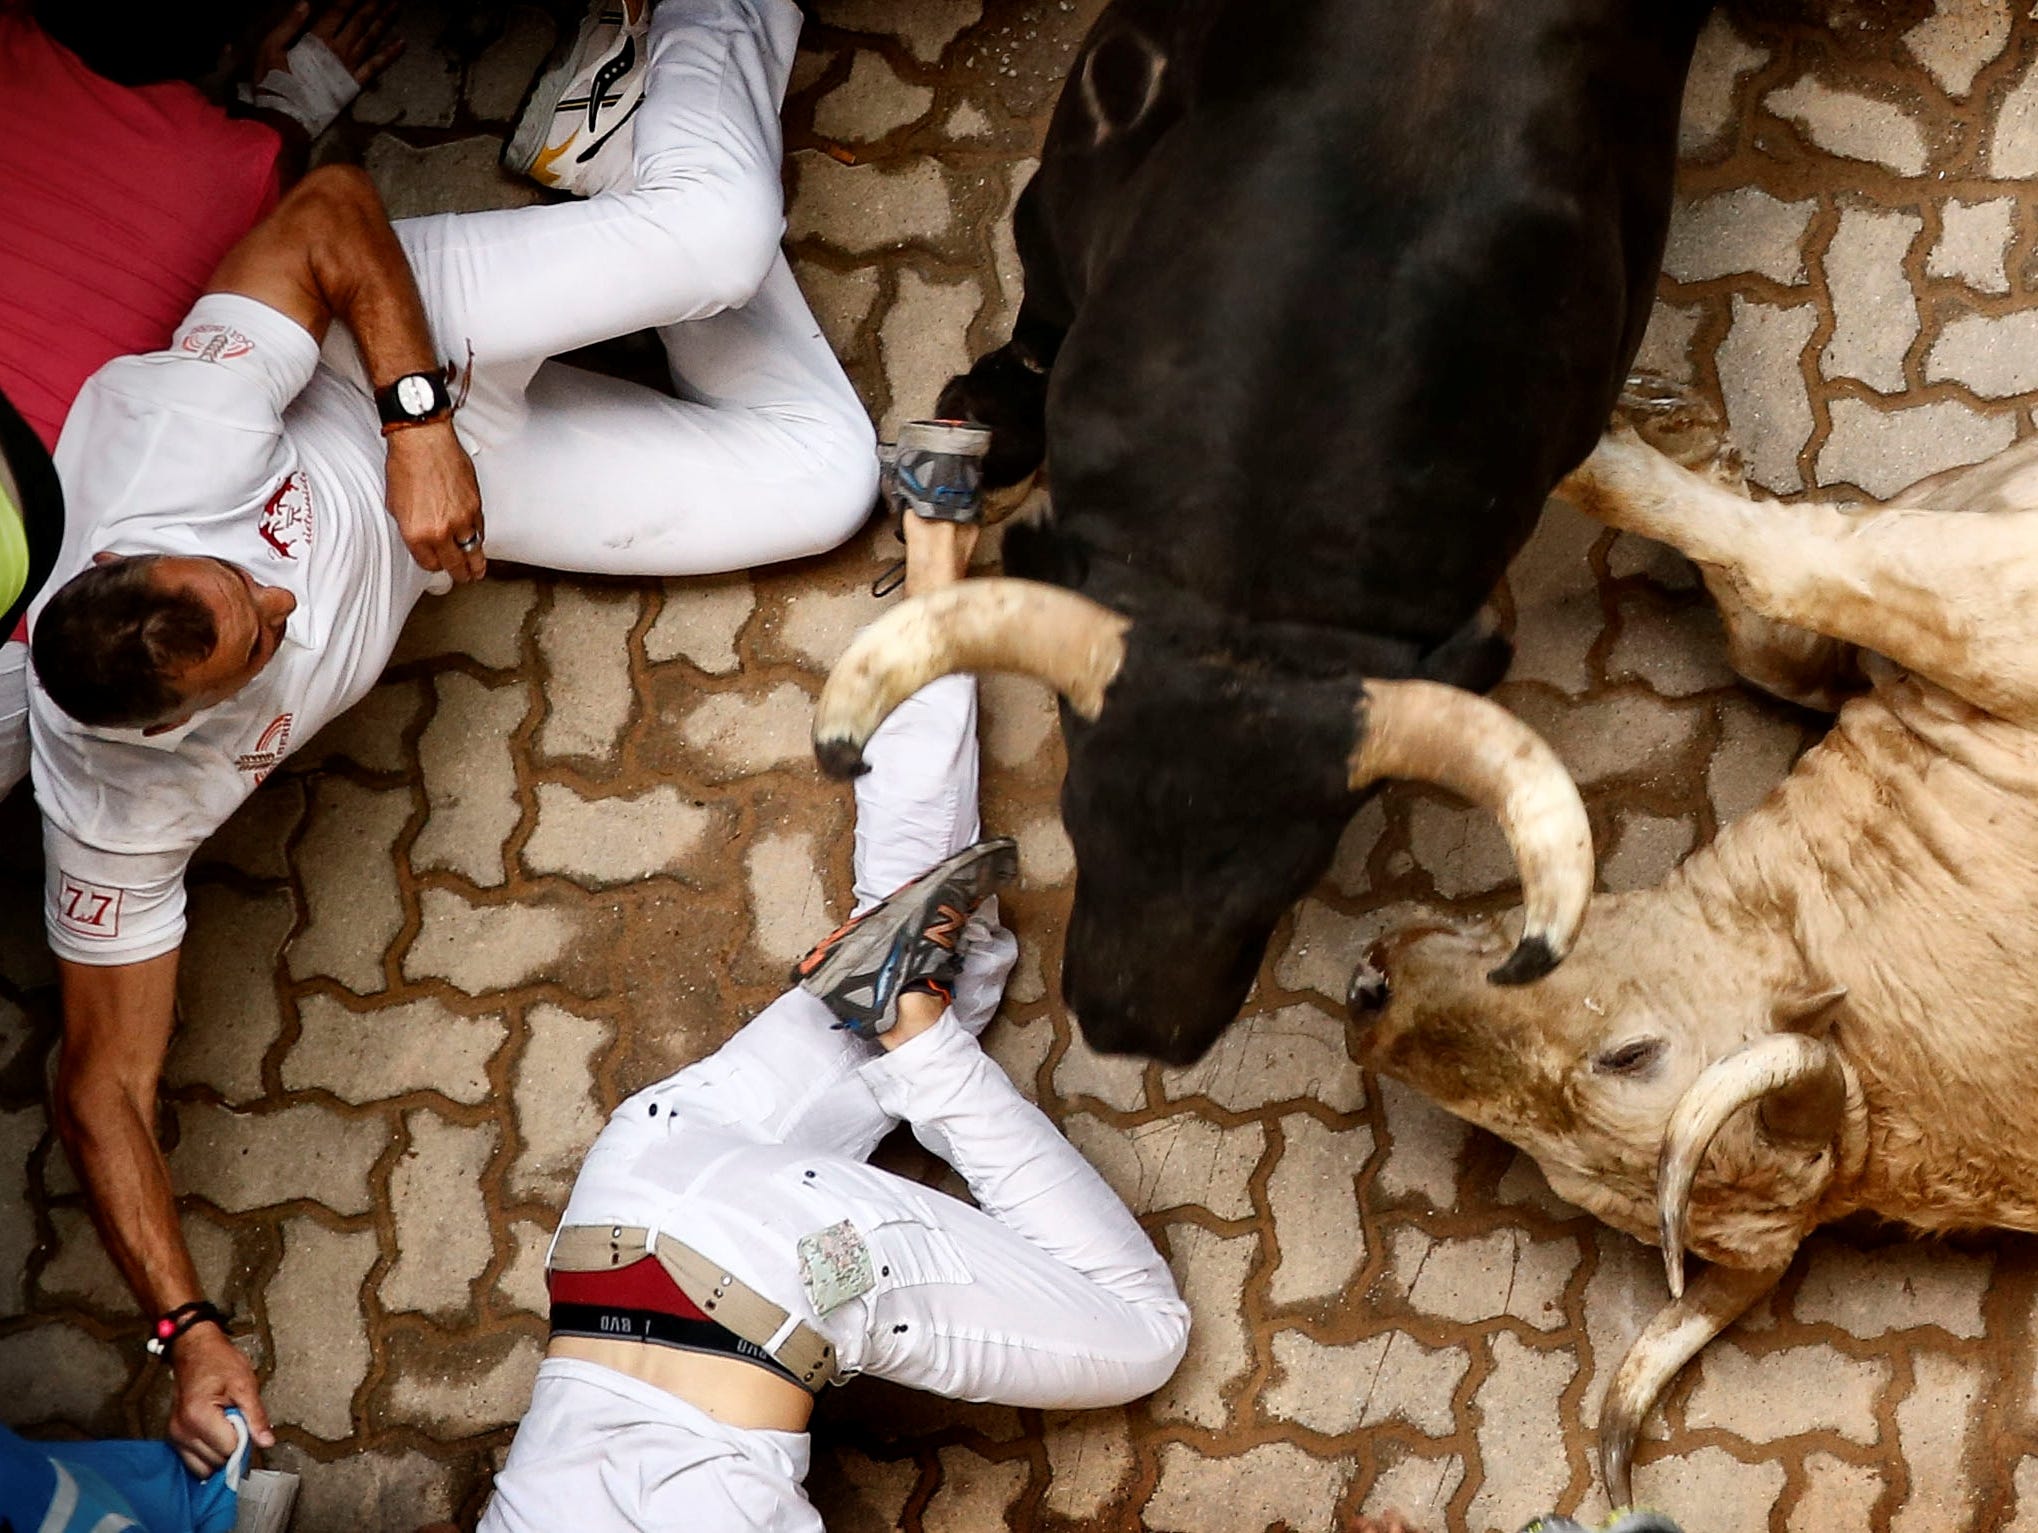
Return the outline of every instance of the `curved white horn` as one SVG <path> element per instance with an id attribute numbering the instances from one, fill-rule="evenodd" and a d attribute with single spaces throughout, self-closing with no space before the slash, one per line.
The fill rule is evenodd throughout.
<path id="1" fill-rule="evenodd" d="M 1845 1109 L 1846 1083 L 1837 1055 L 1824 1040 L 1783 1032 L 1757 1040 L 1711 1064 L 1683 1094 L 1666 1127 L 1658 1165 L 1657 1195 L 1660 1237 L 1670 1291 L 1676 1297 L 1684 1292 L 1684 1255 L 1689 1236 L 1690 1195 L 1696 1174 L 1715 1136 L 1740 1110 L 1760 1101 L 1764 1133 L 1780 1143 L 1812 1149 L 1833 1140 Z"/>
<path id="2" fill-rule="evenodd" d="M 1642 1422 L 1668 1384 L 1700 1350 L 1737 1319 L 1781 1278 L 1784 1268 L 1754 1271 L 1713 1266 L 1700 1273 L 1689 1293 L 1662 1308 L 1631 1345 L 1607 1391 L 1599 1413 L 1599 1450 L 1601 1467 L 1611 1509 L 1616 1512 L 1633 1505 L 1631 1470 L 1633 1449 Z"/>
<path id="3" fill-rule="evenodd" d="M 903 602 L 854 639 L 831 672 L 817 706 L 813 730 L 814 751 L 827 774 L 841 779 L 863 771 L 862 747 L 894 708 L 931 680 L 958 671 L 1010 671 L 1034 676 L 1054 687 L 1086 720 L 1097 717 L 1104 693 L 1123 665 L 1128 618 L 1084 596 L 1044 583 L 1008 578 L 967 580 Z"/>
<path id="4" fill-rule="evenodd" d="M 1368 681 L 1359 741 L 1350 763 L 1350 783 L 1355 789 L 1387 776 L 1442 785 L 1498 817 L 1521 874 L 1525 909 L 1524 932 L 1512 955 L 1488 976 L 1496 984 L 1524 984 L 1549 972 L 1569 951 L 1583 922 L 1595 875 L 1587 810 L 1572 779 L 1552 749 L 1529 727 L 1495 702 L 1459 689 L 1427 681 Z"/>

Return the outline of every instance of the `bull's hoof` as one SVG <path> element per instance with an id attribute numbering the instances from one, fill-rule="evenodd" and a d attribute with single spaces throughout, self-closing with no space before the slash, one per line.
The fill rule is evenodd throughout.
<path id="1" fill-rule="evenodd" d="M 814 741 L 814 750 L 817 761 L 826 777 L 836 780 L 849 780 L 864 774 L 869 770 L 859 743 L 846 737 Z"/>
<path id="2" fill-rule="evenodd" d="M 1688 385 L 1653 374 L 1637 373 L 1627 379 L 1616 407 L 1615 419 L 1629 424 L 1646 443 L 1684 467 L 1709 476 L 1738 489 L 1744 482 L 1744 469 L 1739 455 L 1727 440 L 1725 420 L 1714 404 Z"/>
<path id="3" fill-rule="evenodd" d="M 1554 970 L 1560 960 L 1547 939 L 1539 935 L 1531 935 L 1523 938 L 1506 960 L 1488 973 L 1488 980 L 1497 985 L 1521 985 L 1539 979 Z"/>

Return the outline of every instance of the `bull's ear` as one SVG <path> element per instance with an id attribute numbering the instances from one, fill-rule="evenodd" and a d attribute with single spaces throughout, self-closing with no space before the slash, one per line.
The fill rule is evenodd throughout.
<path id="1" fill-rule="evenodd" d="M 1840 1005 L 1849 993 L 1845 986 L 1825 986 L 1799 985 L 1791 988 L 1778 998 L 1773 1015 L 1775 1031 L 1822 1039 L 1827 1036 L 1838 1016 Z"/>

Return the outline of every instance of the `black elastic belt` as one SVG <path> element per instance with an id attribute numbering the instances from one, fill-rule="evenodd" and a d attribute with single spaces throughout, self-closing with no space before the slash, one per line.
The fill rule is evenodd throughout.
<path id="1" fill-rule="evenodd" d="M 740 1337 L 715 1321 L 683 1318 L 659 1312 L 597 1305 L 554 1302 L 550 1308 L 550 1335 L 643 1342 L 696 1353 L 731 1357 L 758 1366 L 804 1389 L 811 1388 L 759 1346 Z"/>

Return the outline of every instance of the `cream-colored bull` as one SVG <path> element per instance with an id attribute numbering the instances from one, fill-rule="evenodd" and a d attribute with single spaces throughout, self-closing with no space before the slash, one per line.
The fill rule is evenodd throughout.
<path id="1" fill-rule="evenodd" d="M 1623 426 L 1610 435 L 1560 492 L 1610 525 L 1675 545 L 1699 563 L 1727 612 L 1736 664 L 1769 687 L 1809 701 L 1854 692 L 1829 732 L 1767 800 L 1649 892 L 1595 898 L 1569 962 L 1538 983 L 1510 992 L 1483 980 L 1506 940 L 1497 921 L 1468 932 L 1415 931 L 1384 942 L 1352 991 L 1366 1060 L 1530 1152 L 1560 1194 L 1632 1234 L 1663 1245 L 1673 1296 L 1623 1361 L 1601 1413 L 1601 1462 L 1612 1500 L 1628 1502 L 1630 1450 L 1641 1418 L 1678 1369 L 1776 1282 L 1811 1228 L 1862 1209 L 1926 1232 L 1981 1226 L 2038 1227 L 2038 440 L 1921 486 L 1885 506 L 1759 503 L 1669 460 Z M 1710 1263 L 1685 1289 L 1685 1249 Z"/>

